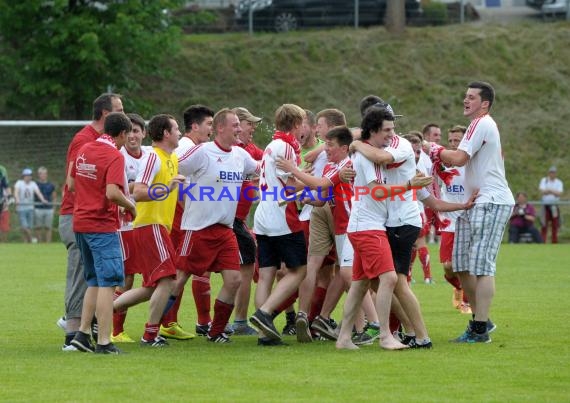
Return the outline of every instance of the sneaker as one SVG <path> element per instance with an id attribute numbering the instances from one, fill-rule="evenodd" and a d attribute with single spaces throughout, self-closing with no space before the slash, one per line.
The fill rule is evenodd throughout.
<path id="1" fill-rule="evenodd" d="M 209 324 L 202 325 L 200 324 L 196 324 L 195 330 L 197 335 L 200 336 L 207 336 L 209 330 L 211 325 L 211 323 L 207 323 Z"/>
<path id="2" fill-rule="evenodd" d="M 412 347 L 415 343 L 416 338 L 414 334 L 414 336 L 407 335 L 403 333 L 399 336 L 401 337 L 396 337 L 396 339 L 400 340 L 401 343 L 408 346 Z"/>
<path id="3" fill-rule="evenodd" d="M 298 312 L 295 322 L 296 330 L 297 341 L 301 343 L 309 343 L 313 341 L 313 339 L 310 330 L 310 325 L 306 313 L 302 312 Z"/>
<path id="4" fill-rule="evenodd" d="M 65 318 L 65 316 L 63 316 L 56 321 L 56 325 L 61 328 L 65 333 L 66 331 L 66 326 L 67 322 Z"/>
<path id="5" fill-rule="evenodd" d="M 256 335 L 259 333 L 258 332 L 246 323 L 240 323 L 236 324 L 234 321 L 233 327 L 234 335 L 237 336 L 251 336 Z"/>
<path id="6" fill-rule="evenodd" d="M 67 352 L 72 352 L 79 351 L 74 345 L 70 344 L 64 344 L 62 347 L 62 351 Z"/>
<path id="7" fill-rule="evenodd" d="M 433 347 L 433 345 L 431 341 L 428 342 L 423 344 L 418 344 L 416 338 L 414 337 L 410 344 L 406 344 L 412 349 L 432 349 Z"/>
<path id="8" fill-rule="evenodd" d="M 111 335 L 110 339 L 112 343 L 133 343 L 135 342 L 129 335 L 124 332 L 121 332 L 115 336 Z"/>
<path id="9" fill-rule="evenodd" d="M 86 333 L 80 332 L 82 331 L 77 331 L 71 343 L 78 350 L 82 352 L 89 352 L 94 353 L 95 349 L 92 343 L 90 335 Z"/>
<path id="10" fill-rule="evenodd" d="M 224 333 L 229 336 L 233 335 L 234 334 L 234 330 L 232 325 L 229 323 L 227 323 L 224 329 Z"/>
<path id="11" fill-rule="evenodd" d="M 258 339 L 257 344 L 259 346 L 288 346 L 288 344 L 283 342 L 282 340 L 275 340 L 267 337 L 263 337 Z"/>
<path id="12" fill-rule="evenodd" d="M 157 336 L 152 340 L 146 340 L 143 338 L 141 338 L 140 343 L 140 345 L 146 347 L 161 348 L 169 346 L 169 345 L 165 338 L 161 336 Z"/>
<path id="13" fill-rule="evenodd" d="M 318 315 L 314 320 L 311 325 L 311 329 L 319 333 L 319 335 L 324 337 L 330 340 L 336 341 L 338 337 L 336 330 L 336 324 L 330 320 Z"/>
<path id="14" fill-rule="evenodd" d="M 266 313 L 259 309 L 257 309 L 253 316 L 250 318 L 250 322 L 256 327 L 261 330 L 269 337 L 276 340 L 281 340 L 281 335 L 274 326 L 272 318 L 270 314 Z"/>
<path id="15" fill-rule="evenodd" d="M 465 314 L 472 314 L 472 309 L 471 311 L 470 305 L 471 304 L 462 302 L 459 307 L 460 313 Z"/>
<path id="16" fill-rule="evenodd" d="M 463 302 L 463 290 L 454 288 L 453 291 L 452 304 L 455 309 L 460 309 L 461 306 Z"/>
<path id="17" fill-rule="evenodd" d="M 294 322 L 287 322 L 282 331 L 282 335 L 287 335 L 291 336 L 296 335 L 296 326 Z"/>
<path id="18" fill-rule="evenodd" d="M 370 323 L 367 325 L 367 329 L 365 331 L 372 339 L 374 341 L 378 339 L 380 335 L 380 330 L 379 325 L 378 325 Z"/>
<path id="19" fill-rule="evenodd" d="M 461 341 L 456 341 L 459 343 L 491 343 L 491 339 L 488 332 L 486 331 L 485 333 L 479 334 L 471 330 L 470 329 L 462 339 Z"/>
<path id="20" fill-rule="evenodd" d="M 369 345 L 373 344 L 374 341 L 371 336 L 369 336 L 366 332 L 362 331 L 364 332 L 358 332 L 352 337 L 352 341 L 355 345 L 360 346 L 365 345 Z"/>
<path id="21" fill-rule="evenodd" d="M 450 339 L 449 342 L 461 343 L 465 341 L 469 335 L 469 334 L 472 330 L 471 331 L 473 321 L 471 320 L 470 319 L 467 327 L 463 334 L 462 333 L 459 337 L 452 339 Z"/>
<path id="22" fill-rule="evenodd" d="M 435 284 L 435 281 L 431 278 L 427 278 L 423 280 L 426 285 L 431 285 Z"/>
<path id="23" fill-rule="evenodd" d="M 185 331 L 177 322 L 170 322 L 167 327 L 160 325 L 159 335 L 166 338 L 170 338 L 180 340 L 187 340 L 195 338 L 195 334 L 190 333 Z"/>
<path id="24" fill-rule="evenodd" d="M 211 336 L 207 335 L 207 339 L 209 342 L 216 343 L 231 343 L 231 341 L 228 336 L 228 335 L 224 333 L 221 333 L 215 336 Z"/>
<path id="25" fill-rule="evenodd" d="M 116 355 L 124 353 L 119 349 L 112 343 L 110 343 L 106 345 L 101 345 L 97 344 L 95 351 L 96 354 L 114 354 Z"/>
<path id="26" fill-rule="evenodd" d="M 96 317 L 93 317 L 91 324 L 91 335 L 94 341 L 97 342 L 98 340 L 98 323 Z"/>
<path id="27" fill-rule="evenodd" d="M 486 329 L 488 333 L 491 333 L 497 329 L 497 327 L 489 318 L 486 325 Z"/>

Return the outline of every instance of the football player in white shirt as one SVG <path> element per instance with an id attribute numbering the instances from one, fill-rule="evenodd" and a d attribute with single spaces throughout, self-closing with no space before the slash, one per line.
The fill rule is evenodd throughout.
<path id="1" fill-rule="evenodd" d="M 455 166 L 465 166 L 465 193 L 469 194 L 478 189 L 479 193 L 475 206 L 472 210 L 466 211 L 457 219 L 453 255 L 453 270 L 458 273 L 474 313 L 474 320 L 470 321 L 466 331 L 453 341 L 463 343 L 490 343 L 489 330 L 494 330 L 495 326 L 489 319 L 489 312 L 495 289 L 496 258 L 501 241 L 515 203 L 506 178 L 499 131 L 495 122 L 489 113 L 493 103 L 495 94 L 493 87 L 485 82 L 472 82 L 468 86 L 463 103 L 463 115 L 472 120 L 457 150 L 446 150 L 442 147 L 431 143 L 430 157 L 434 163 L 438 161 Z"/>
<path id="2" fill-rule="evenodd" d="M 179 157 L 179 173 L 192 178 L 192 188 L 188 190 L 186 196 L 192 199 L 191 206 L 186 203 L 182 220 L 181 229 L 186 231 L 180 246 L 177 262 L 178 271 L 176 289 L 182 288 L 191 274 L 202 275 L 207 272 L 221 272 L 223 284 L 214 305 L 214 317 L 207 336 L 209 341 L 217 343 L 226 343 L 230 341 L 228 336 L 224 331 L 233 310 L 235 297 L 241 281 L 239 249 L 233 227 L 241 187 L 245 176 L 259 172 L 259 164 L 244 150 L 236 145 L 241 128 L 239 119 L 235 113 L 226 107 L 215 114 L 213 127 L 215 134 L 214 141 L 198 145 Z"/>
<path id="3" fill-rule="evenodd" d="M 299 219 L 295 199 L 285 204 L 280 203 L 288 198 L 287 194 L 303 188 L 302 183 L 297 183 L 291 175 L 277 168 L 276 161 L 279 157 L 300 163 L 300 142 L 303 132 L 302 128 L 305 111 L 295 104 L 284 104 L 278 108 L 275 114 L 275 123 L 276 131 L 272 140 L 265 149 L 261 167 L 260 182 L 260 201 L 254 217 L 254 230 L 258 244 L 259 278 L 255 296 L 256 311 L 250 319 L 251 323 L 260 330 L 258 344 L 280 344 L 281 335 L 274 325 L 272 316 L 275 310 L 298 289 L 306 274 L 307 252 L 303 229 Z M 283 261 L 288 271 L 272 290 L 276 272 Z"/>
<path id="4" fill-rule="evenodd" d="M 560 219 L 560 211 L 557 204 L 563 192 L 563 183 L 560 179 L 556 178 L 557 171 L 555 165 L 549 168 L 547 177 L 542 178 L 539 185 L 539 189 L 542 195 L 542 200 L 543 204 L 542 209 L 542 214 L 541 222 L 543 223 L 542 228 L 542 238 L 546 243 L 548 225 L 550 222 L 552 227 L 551 234 L 552 243 L 558 243 L 557 235 Z"/>
<path id="5" fill-rule="evenodd" d="M 183 114 L 185 130 L 174 153 L 179 157 L 196 145 L 209 141 L 213 131 L 212 127 L 213 123 L 214 111 L 207 106 L 196 104 L 188 107 Z M 211 319 L 210 312 L 211 308 L 210 293 L 211 289 L 209 272 L 204 276 L 192 276 L 192 292 L 196 307 L 198 318 L 198 322 L 196 326 L 196 333 L 201 336 L 206 336 Z M 177 296 L 171 295 L 169 302 L 170 307 L 164 315 L 161 322 L 160 335 L 167 338 L 185 340 L 194 337 L 192 333 L 185 331 L 178 322 L 178 313 L 184 290 L 182 288 Z M 170 236 L 173 246 L 177 251 L 184 232 L 180 228 L 185 201 L 177 201 L 176 208 Z M 187 177 L 186 186 L 190 182 Z"/>

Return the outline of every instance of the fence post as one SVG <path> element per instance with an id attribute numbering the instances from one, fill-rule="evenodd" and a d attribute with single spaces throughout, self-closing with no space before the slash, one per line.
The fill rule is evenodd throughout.
<path id="1" fill-rule="evenodd" d="M 354 27 L 357 28 L 359 27 L 359 0 L 354 0 Z"/>

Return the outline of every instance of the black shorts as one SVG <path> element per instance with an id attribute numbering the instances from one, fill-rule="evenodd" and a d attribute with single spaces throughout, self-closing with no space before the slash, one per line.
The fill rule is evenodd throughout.
<path id="1" fill-rule="evenodd" d="M 408 275 L 411 261 L 412 248 L 417 239 L 420 232 L 421 228 L 410 225 L 404 225 L 397 227 L 387 227 L 386 230 L 393 258 L 395 270 L 398 274 Z"/>
<path id="2" fill-rule="evenodd" d="M 255 264 L 256 252 L 256 244 L 254 239 L 245 222 L 235 217 L 233 225 L 233 231 L 236 236 L 239 249 L 240 259 L 240 265 L 251 264 Z"/>
<path id="3" fill-rule="evenodd" d="M 258 260 L 260 268 L 269 267 L 275 267 L 279 269 L 282 261 L 288 269 L 294 269 L 301 266 L 305 266 L 307 262 L 307 253 L 305 239 L 303 231 L 293 233 L 279 236 L 256 235 L 258 246 Z"/>

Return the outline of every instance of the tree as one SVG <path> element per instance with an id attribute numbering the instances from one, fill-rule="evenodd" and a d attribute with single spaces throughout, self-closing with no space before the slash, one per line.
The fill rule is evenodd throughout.
<path id="1" fill-rule="evenodd" d="M 391 33 L 396 35 L 401 34 L 405 31 L 406 20 L 405 9 L 405 0 L 387 0 L 387 5 L 385 19 L 385 24 L 387 31 Z"/>
<path id="2" fill-rule="evenodd" d="M 168 59 L 177 48 L 181 30 L 172 23 L 168 10 L 180 6 L 184 0 L 116 0 L 100 1 L 78 0 L 26 0 L 20 1 L 0 0 L 0 73 L 8 80 L 1 84 L 6 105 L 15 115 L 37 118 L 85 118 L 90 115 L 92 100 L 109 88 L 116 92 L 128 91 L 138 87 L 137 77 L 144 75 L 165 75 L 173 58 Z"/>

